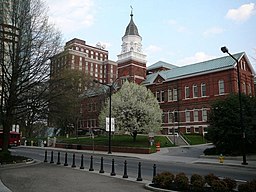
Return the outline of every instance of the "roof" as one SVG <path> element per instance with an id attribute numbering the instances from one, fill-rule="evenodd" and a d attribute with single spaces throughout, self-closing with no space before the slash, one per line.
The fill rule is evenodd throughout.
<path id="1" fill-rule="evenodd" d="M 100 85 L 99 88 L 91 88 L 87 90 L 82 94 L 81 95 L 82 98 L 88 97 L 92 97 L 104 94 L 108 89 L 109 88 L 105 85 Z"/>
<path id="2" fill-rule="evenodd" d="M 222 57 L 206 61 L 180 67 L 177 67 L 170 70 L 162 71 L 153 74 L 147 75 L 146 80 L 142 83 L 146 85 L 153 83 L 157 76 L 161 76 L 165 81 L 169 81 L 179 79 L 185 78 L 201 74 L 206 74 L 211 72 L 230 69 L 236 67 L 236 62 L 233 58 L 229 56 L 224 56 L 226 57 Z M 255 73 L 253 69 L 250 65 L 249 61 L 245 53 L 241 52 L 233 55 L 237 60 L 240 60 L 244 55 L 247 60 L 249 64 L 249 66 L 253 73 Z"/>
<path id="3" fill-rule="evenodd" d="M 131 18 L 130 22 L 126 28 L 126 31 L 124 36 L 133 35 L 135 35 L 140 36 L 138 32 L 138 29 L 133 20 L 133 14 L 132 13 L 130 14 Z"/>
<path id="4" fill-rule="evenodd" d="M 178 66 L 173 65 L 166 62 L 160 61 L 157 62 L 153 64 L 148 67 L 147 66 L 147 70 L 151 70 L 163 67 L 165 68 L 172 69 L 178 67 Z"/>

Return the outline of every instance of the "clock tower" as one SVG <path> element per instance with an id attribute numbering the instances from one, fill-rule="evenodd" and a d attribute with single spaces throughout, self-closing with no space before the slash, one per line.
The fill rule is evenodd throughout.
<path id="1" fill-rule="evenodd" d="M 118 62 L 117 60 L 118 68 L 118 77 L 124 80 L 128 80 L 128 81 L 140 84 L 146 77 L 146 56 L 142 51 L 142 43 L 141 45 L 142 38 L 139 34 L 138 29 L 133 20 L 133 14 L 131 10 L 130 18 L 131 16 L 130 22 L 126 28 L 125 35 L 122 37 L 121 54 L 118 55 Z"/>

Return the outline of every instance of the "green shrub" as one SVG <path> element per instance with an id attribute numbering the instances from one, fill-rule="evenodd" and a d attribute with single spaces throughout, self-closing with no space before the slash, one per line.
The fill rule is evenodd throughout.
<path id="1" fill-rule="evenodd" d="M 217 180 L 221 180 L 219 178 L 212 173 L 209 174 L 205 176 L 205 180 L 208 185 L 212 186 L 213 182 L 213 181 Z"/>
<path id="2" fill-rule="evenodd" d="M 249 182 L 243 183 L 245 184 L 240 184 L 238 187 L 238 191 L 241 192 L 255 192 L 256 190 L 256 179 L 253 180 Z"/>
<path id="3" fill-rule="evenodd" d="M 200 192 L 204 191 L 203 186 L 204 188 L 205 182 L 204 178 L 200 175 L 196 174 L 193 174 L 191 177 L 190 181 L 191 185 L 191 188 L 193 192 Z"/>
<path id="4" fill-rule="evenodd" d="M 256 179 L 255 179 L 251 181 L 250 182 L 250 186 L 254 192 L 255 190 L 256 192 Z"/>
<path id="5" fill-rule="evenodd" d="M 170 189 L 174 179 L 174 175 L 172 173 L 168 172 L 163 172 L 161 173 L 160 173 L 155 176 L 154 175 L 153 182 L 153 183 L 161 188 L 168 189 Z"/>
<path id="6" fill-rule="evenodd" d="M 180 174 L 177 174 L 174 180 L 174 183 L 178 189 L 185 190 L 189 188 L 189 180 L 187 176 L 183 173 L 178 173 Z"/>
<path id="7" fill-rule="evenodd" d="M 237 184 L 235 180 L 233 179 L 228 178 L 224 178 L 223 180 L 227 185 L 227 186 L 230 191 L 236 188 Z"/>
<path id="8" fill-rule="evenodd" d="M 198 181 L 205 182 L 203 177 L 201 175 L 197 174 L 193 174 L 191 177 L 190 182 L 192 184 L 196 181 Z"/>
<path id="9" fill-rule="evenodd" d="M 247 183 L 240 184 L 238 187 L 238 191 L 241 192 L 253 192 L 250 190 L 250 186 L 248 181 Z"/>
<path id="10" fill-rule="evenodd" d="M 206 148 L 203 153 L 206 155 L 217 155 L 218 153 L 216 147 L 212 147 L 214 148 Z"/>
<path id="11" fill-rule="evenodd" d="M 212 188 L 214 192 L 228 192 L 229 191 L 227 185 L 225 181 L 221 180 L 214 180 L 212 183 Z"/>

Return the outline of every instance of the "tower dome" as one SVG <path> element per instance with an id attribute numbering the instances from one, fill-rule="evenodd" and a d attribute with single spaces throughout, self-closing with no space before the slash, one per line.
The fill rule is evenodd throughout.
<path id="1" fill-rule="evenodd" d="M 138 29 L 133 20 L 133 14 L 131 11 L 131 15 L 130 13 L 131 18 L 130 22 L 126 28 L 125 35 L 123 36 L 134 35 L 140 36 L 138 30 Z"/>

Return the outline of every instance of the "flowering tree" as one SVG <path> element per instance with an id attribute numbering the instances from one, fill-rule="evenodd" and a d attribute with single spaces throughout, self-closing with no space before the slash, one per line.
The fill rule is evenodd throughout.
<path id="1" fill-rule="evenodd" d="M 122 86 L 121 89 L 112 96 L 112 115 L 115 119 L 115 131 L 120 133 L 129 132 L 135 141 L 138 132 L 142 131 L 147 132 L 155 132 L 161 129 L 162 115 L 162 110 L 161 110 L 157 100 L 154 96 L 152 92 L 145 87 L 134 83 L 125 82 Z M 102 110 L 99 117 L 101 127 L 105 127 L 105 119 L 108 115 L 109 109 L 109 101 L 107 101 L 105 106 Z"/>

